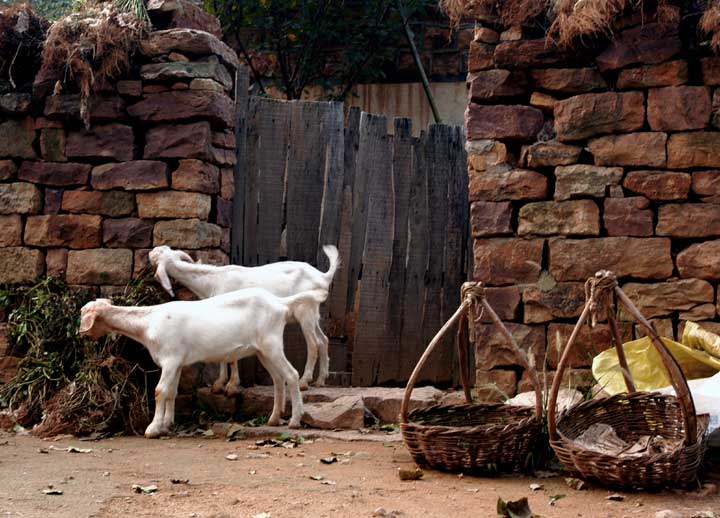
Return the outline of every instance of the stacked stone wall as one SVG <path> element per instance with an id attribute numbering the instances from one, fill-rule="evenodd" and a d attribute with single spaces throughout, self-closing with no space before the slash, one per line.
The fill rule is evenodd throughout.
<path id="1" fill-rule="evenodd" d="M 132 73 L 89 100 L 90 126 L 87 130 L 81 120 L 80 95 L 57 93 L 43 96 L 40 84 L 32 93 L 11 93 L 0 97 L 0 284 L 30 283 L 45 274 L 64 278 L 71 285 L 89 289 L 100 297 L 115 294 L 147 265 L 147 255 L 152 246 L 165 245 L 181 248 L 207 263 L 228 264 L 234 187 L 235 139 L 234 79 L 238 63 L 235 53 L 211 33 L 187 28 L 175 28 L 151 33 L 136 56 Z M 0 324 L 0 383 L 12 377 L 18 361 L 8 349 L 5 324 Z"/>
<path id="2" fill-rule="evenodd" d="M 475 278 L 486 282 L 493 304 L 523 347 L 532 351 L 537 367 L 551 380 L 558 361 L 558 349 L 564 346 L 584 303 L 583 280 L 604 268 L 616 271 L 625 290 L 664 336 L 679 337 L 685 320 L 699 321 L 712 330 L 718 329 L 717 285 L 720 278 L 720 111 L 720 60 L 697 41 L 695 27 L 663 27 L 650 20 L 628 20 L 615 39 L 592 50 L 560 51 L 538 34 L 531 36 L 516 27 L 503 33 L 492 19 L 480 20 L 469 55 L 469 105 L 466 113 L 469 183 Z M 495 384 L 509 395 L 529 389 L 527 379 L 490 325 L 479 324 L 476 357 L 478 387 Z M 594 354 L 610 345 L 608 327 L 602 324 L 593 330 L 583 329 L 571 363 L 571 383 L 587 385 L 593 381 L 589 368 Z M 627 340 L 640 334 L 623 314 L 622 337 Z"/>

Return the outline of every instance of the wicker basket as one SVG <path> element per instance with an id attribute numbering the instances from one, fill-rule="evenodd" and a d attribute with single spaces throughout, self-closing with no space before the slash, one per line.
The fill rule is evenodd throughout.
<path id="1" fill-rule="evenodd" d="M 705 447 L 706 418 L 696 418 L 693 400 L 682 371 L 653 328 L 619 287 L 612 272 L 600 271 L 586 283 L 586 304 L 563 352 L 553 382 L 548 401 L 548 408 L 554 408 L 562 378 L 578 333 L 589 316 L 595 324 L 599 307 L 605 309 L 612 336 L 628 392 L 603 399 L 585 401 L 556 416 L 554 412 L 548 412 L 548 429 L 551 445 L 564 466 L 571 474 L 609 486 L 629 490 L 653 490 L 668 487 L 682 487 L 695 483 Z M 644 329 L 659 353 L 668 372 L 677 396 L 643 392 L 636 392 L 624 353 L 614 312 L 615 297 Z M 668 451 L 642 452 L 630 455 L 601 453 L 576 440 L 593 424 L 608 424 L 613 428 L 617 436 L 628 444 L 634 444 L 641 436 L 652 436 L 677 442 L 678 446 Z"/>
<path id="2" fill-rule="evenodd" d="M 484 289 L 480 283 L 465 283 L 462 288 L 462 304 L 432 340 L 418 362 L 407 384 L 401 409 L 401 429 L 404 440 L 418 466 L 447 471 L 474 474 L 492 474 L 517 471 L 528 467 L 541 432 L 542 400 L 539 383 L 535 371 L 530 366 L 525 355 L 485 298 Z M 468 383 L 469 375 L 467 371 L 467 321 L 474 322 L 476 309 L 479 305 L 498 328 L 523 367 L 528 370 L 536 393 L 536 409 L 489 403 L 473 404 Z M 456 322 L 459 322 L 457 341 L 460 364 L 460 376 L 467 404 L 459 405 L 437 405 L 408 413 L 408 406 L 411 394 L 418 376 L 433 350 L 440 342 L 442 338 Z M 471 324 L 470 333 L 472 341 L 473 331 Z"/>

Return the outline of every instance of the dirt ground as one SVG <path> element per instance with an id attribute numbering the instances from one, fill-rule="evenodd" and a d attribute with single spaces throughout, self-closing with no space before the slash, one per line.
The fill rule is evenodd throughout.
<path id="1" fill-rule="evenodd" d="M 494 517 L 498 496 L 510 501 L 527 495 L 532 511 L 543 517 L 654 517 L 657 510 L 672 509 L 689 517 L 700 511 L 720 511 L 720 497 L 678 492 L 654 494 L 624 494 L 624 501 L 607 501 L 608 490 L 597 488 L 579 492 L 569 488 L 561 477 L 541 479 L 525 477 L 477 478 L 427 471 L 421 481 L 400 482 L 396 470 L 414 466 L 402 442 L 395 440 L 369 442 L 316 438 L 294 448 L 256 446 L 256 438 L 232 442 L 217 438 L 173 438 L 150 441 L 140 437 L 123 437 L 87 443 L 68 438 L 52 441 L 0 432 L 0 517 L 190 517 L 205 518 L 270 516 L 274 518 L 311 517 L 371 517 L 380 506 L 391 516 L 432 518 L 467 517 L 479 518 Z M 131 485 L 157 485 L 155 494 L 136 494 Z M 69 446 L 93 449 L 88 453 L 67 452 Z M 50 485 L 64 494 L 48 495 L 41 492 Z M 321 464 L 320 459 L 334 455 L 339 461 L 332 464 Z M 531 492 L 529 484 L 542 483 L 543 489 Z M 550 506 L 551 495 L 567 495 Z M 183 484 L 172 484 L 171 479 L 190 480 Z M 228 454 L 236 454 L 237 460 L 225 460 Z"/>

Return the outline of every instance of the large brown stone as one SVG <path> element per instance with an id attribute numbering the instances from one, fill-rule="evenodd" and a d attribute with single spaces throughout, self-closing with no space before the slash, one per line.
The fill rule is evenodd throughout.
<path id="1" fill-rule="evenodd" d="M 670 59 L 679 53 L 682 49 L 682 44 L 677 32 L 677 28 L 657 23 L 648 23 L 623 31 L 615 38 L 610 46 L 596 58 L 596 62 L 601 72 L 618 69 L 637 64 L 649 65 L 661 63 Z"/>
<path id="2" fill-rule="evenodd" d="M 604 224 L 609 236 L 636 236 L 641 237 L 653 235 L 654 227 L 653 212 L 649 207 L 650 204 L 648 198 L 640 197 L 616 198 L 606 198 L 604 201 Z"/>
<path id="3" fill-rule="evenodd" d="M 134 194 L 120 191 L 78 191 L 66 190 L 63 195 L 62 204 L 62 210 L 75 213 L 98 214 L 113 217 L 123 216 L 131 214 L 134 208 Z"/>
<path id="4" fill-rule="evenodd" d="M 675 87 L 656 88 L 648 90 L 647 111 L 647 118 L 651 129 L 655 131 L 679 131 L 705 128 L 709 124 L 711 112 L 711 93 L 709 87 L 699 86 L 679 86 Z"/>
<path id="5" fill-rule="evenodd" d="M 68 283 L 86 285 L 113 284 L 117 285 L 127 283 L 131 278 L 133 255 L 132 250 L 122 249 L 104 249 L 71 250 L 68 255 L 68 264 L 66 277 Z"/>
<path id="6" fill-rule="evenodd" d="M 496 67 L 501 68 L 522 68 L 537 67 L 569 62 L 573 60 L 573 53 L 558 50 L 556 46 L 545 38 L 538 39 L 507 41 L 501 43 L 495 48 L 494 59 Z"/>
<path id="7" fill-rule="evenodd" d="M 202 8 L 202 4 L 191 0 L 149 0 L 147 3 L 148 12 L 153 26 L 164 29 L 181 28 L 195 29 L 207 32 L 218 38 L 222 38 L 223 34 L 219 19 L 207 12 Z"/>
<path id="8" fill-rule="evenodd" d="M 91 169 L 91 165 L 78 163 L 64 163 L 24 161 L 21 166 L 18 175 L 20 179 L 45 185 L 60 186 L 82 185 L 87 183 L 89 174 Z"/>
<path id="9" fill-rule="evenodd" d="M 640 130 L 644 123 L 645 112 L 644 97 L 643 92 L 627 92 L 623 93 L 607 92 L 603 93 L 578 95 L 556 103 L 554 108 L 555 120 L 555 129 L 558 140 L 565 141 L 581 140 L 592 136 L 618 132 L 625 133 Z"/>
<path id="10" fill-rule="evenodd" d="M 0 123 L 0 158 L 15 158 L 34 159 L 36 155 L 33 145 L 35 138 L 35 133 L 34 126 L 31 119 L 26 119 L 22 121 L 14 120 L 10 120 Z"/>
<path id="11" fill-rule="evenodd" d="M 648 65 L 620 71 L 617 82 L 617 87 L 622 90 L 627 89 L 637 89 L 667 86 L 677 86 L 687 83 L 689 78 L 687 61 L 681 60 L 668 62 L 654 65 Z"/>
<path id="12" fill-rule="evenodd" d="M 517 391 L 517 373 L 513 370 L 500 369 L 486 370 L 483 368 L 478 368 L 476 372 L 475 392 L 475 396 L 479 401 L 488 402 L 503 402 L 509 397 L 513 397 Z"/>
<path id="13" fill-rule="evenodd" d="M 32 98 L 31 94 L 21 93 L 10 93 L 6 94 L 0 95 L 0 114 L 9 115 L 22 115 L 27 114 L 30 110 Z"/>
<path id="14" fill-rule="evenodd" d="M 170 29 L 166 30 L 152 31 L 141 43 L 141 52 L 147 56 L 152 57 L 166 55 L 173 51 L 181 53 L 187 56 L 199 56 L 216 55 L 222 59 L 224 63 L 236 68 L 240 65 L 237 56 L 232 49 L 213 35 L 201 30 L 187 29 Z"/>
<path id="15" fill-rule="evenodd" d="M 91 182 L 94 189 L 104 190 L 115 189 L 121 189 L 134 191 L 139 190 L 147 190 L 165 188 L 169 187 L 167 176 L 167 166 L 164 162 L 144 160 L 137 160 L 128 162 L 103 164 L 92 169 Z"/>
<path id="16" fill-rule="evenodd" d="M 582 326 L 577 336 L 573 349 L 569 352 L 568 367 L 574 368 L 591 366 L 594 357 L 604 350 L 612 347 L 612 332 L 608 324 L 598 324 L 593 328 Z M 547 362 L 549 367 L 553 369 L 557 368 L 561 354 L 564 351 L 574 327 L 574 324 L 552 323 L 548 325 L 547 336 Z M 625 323 L 618 323 L 622 342 L 632 340 L 632 325 Z"/>
<path id="17" fill-rule="evenodd" d="M 712 97 L 711 110 L 712 110 L 710 123 L 712 127 L 716 129 L 720 128 L 720 89 L 716 88 L 714 92 Z"/>
<path id="18" fill-rule="evenodd" d="M 503 287 L 485 287 L 485 293 L 486 299 L 500 319 L 504 321 L 515 320 L 521 297 L 519 288 L 516 286 L 505 286 Z M 491 317 L 485 313 L 481 317 L 479 316 L 481 322 L 488 323 L 492 322 Z"/>
<path id="19" fill-rule="evenodd" d="M 594 158 L 594 162 L 599 165 L 611 166 L 615 165 L 622 166 L 634 166 L 665 167 L 667 160 L 666 148 L 667 138 L 666 133 L 652 132 L 644 132 L 624 135 L 613 135 L 597 138 L 590 141 L 588 147 Z M 669 163 L 668 167 L 672 167 Z"/>
<path id="20" fill-rule="evenodd" d="M 233 203 L 219 197 L 216 199 L 215 216 L 215 223 L 223 227 L 231 227 L 233 219 Z"/>
<path id="21" fill-rule="evenodd" d="M 584 283 L 574 282 L 564 282 L 562 283 L 552 283 L 548 286 L 541 284 L 527 286 L 523 291 L 522 297 L 524 312 L 524 323 L 541 323 L 560 318 L 575 318 L 579 316 L 585 303 Z"/>
<path id="22" fill-rule="evenodd" d="M 505 234 L 512 234 L 513 230 L 512 225 L 512 203 L 508 201 L 506 202 L 492 202 L 478 201 L 471 204 L 470 219 L 471 229 L 472 235 L 476 237 L 500 235 Z"/>
<path id="23" fill-rule="evenodd" d="M 16 174 L 17 170 L 16 166 L 12 160 L 0 160 L 0 181 L 7 180 L 11 178 Z"/>
<path id="24" fill-rule="evenodd" d="M 22 219 L 20 215 L 16 214 L 9 215 L 4 215 L 0 216 L 0 227 L 2 230 L 0 233 L 0 247 L 18 246 L 22 245 Z"/>
<path id="25" fill-rule="evenodd" d="M 537 281 L 541 270 L 544 245 L 544 239 L 493 238 L 495 239 L 475 239 L 474 244 L 474 278 L 480 280 L 489 285 L 501 285 L 525 283 L 532 283 Z"/>
<path id="26" fill-rule="evenodd" d="M 631 283 L 623 285 L 623 290 L 645 317 L 650 318 L 668 316 L 677 311 L 688 311 L 699 305 L 710 304 L 714 303 L 715 295 L 712 285 L 707 281 L 699 279 L 681 279 L 649 284 Z M 630 319 L 628 314 L 621 312 L 621 318 L 625 320 Z"/>
<path id="27" fill-rule="evenodd" d="M 552 140 L 553 141 L 539 142 L 523 147 L 521 155 L 521 165 L 532 168 L 576 164 L 578 161 L 582 152 L 581 147 L 564 144 L 560 142 Z"/>
<path id="28" fill-rule="evenodd" d="M 103 242 L 104 246 L 112 248 L 144 248 L 152 246 L 153 223 L 136 218 L 124 218 L 122 219 L 106 219 L 103 223 Z"/>
<path id="29" fill-rule="evenodd" d="M 211 143 L 212 134 L 209 122 L 204 121 L 185 125 L 161 125 L 150 129 L 146 136 L 146 143 L 144 154 L 144 159 L 171 158 L 196 158 L 202 160 L 215 160 Z"/>
<path id="30" fill-rule="evenodd" d="M 234 127 L 234 106 L 230 97 L 221 93 L 203 91 L 185 90 L 183 91 L 171 91 L 145 95 L 144 99 L 128 108 L 128 114 L 143 121 L 156 122 L 186 122 L 198 119 L 204 119 L 221 128 Z"/>
<path id="31" fill-rule="evenodd" d="M 46 274 L 49 276 L 64 278 L 67 268 L 67 262 L 68 250 L 63 248 L 52 248 L 47 250 L 46 257 Z"/>
<path id="32" fill-rule="evenodd" d="M 572 200 L 562 202 L 550 201 L 530 203 L 522 206 L 519 213 L 518 235 L 600 235 L 600 215 L 598 207 L 593 200 Z"/>
<path id="33" fill-rule="evenodd" d="M 504 164 L 508 161 L 508 155 L 507 148 L 505 144 L 496 140 L 471 140 L 466 143 L 466 149 L 468 156 L 468 163 L 470 168 L 476 172 L 481 172 L 499 165 Z"/>
<path id="34" fill-rule="evenodd" d="M 589 92 L 595 90 L 607 89 L 607 85 L 605 81 L 596 69 L 592 68 L 567 69 L 553 68 L 539 69 L 533 70 L 531 75 L 536 89 L 545 90 L 570 94 L 576 94 Z"/>
<path id="35" fill-rule="evenodd" d="M 550 272 L 557 281 L 583 281 L 602 269 L 610 270 L 620 277 L 628 276 L 645 279 L 663 279 L 672 275 L 673 269 L 670 240 L 666 238 L 605 237 L 607 238 L 573 239 L 557 239 L 549 241 L 549 254 Z"/>
<path id="36" fill-rule="evenodd" d="M 28 217 L 25 228 L 24 240 L 27 245 L 47 247 L 90 248 L 100 246 L 101 240 L 101 217 L 94 215 L 45 215 Z"/>
<path id="37" fill-rule="evenodd" d="M 692 191 L 703 198 L 703 199 L 716 200 L 720 199 L 720 170 L 709 170 L 707 171 L 697 171 L 692 173 Z"/>
<path id="38" fill-rule="evenodd" d="M 125 103 L 123 99 L 117 96 L 106 97 L 102 96 L 92 96 L 88 101 L 88 111 L 91 123 L 117 121 L 125 117 Z M 46 99 L 44 115 L 50 119 L 80 120 L 81 116 L 80 110 L 81 104 L 81 94 L 52 95 Z"/>
<path id="39" fill-rule="evenodd" d="M 20 247 L 7 247 L 5 248 L 0 248 L 0 284 L 11 284 L 29 282 L 36 280 L 43 273 L 44 265 L 44 255 L 40 250 Z"/>
<path id="40" fill-rule="evenodd" d="M 529 102 L 530 106 L 537 108 L 544 112 L 549 114 L 553 114 L 554 112 L 555 103 L 558 102 L 556 98 L 548 94 L 541 92 L 532 92 Z"/>
<path id="41" fill-rule="evenodd" d="M 230 168 L 224 168 L 219 172 L 221 173 L 220 180 L 220 193 L 222 198 L 226 200 L 233 200 L 234 196 L 234 170 Z"/>
<path id="42" fill-rule="evenodd" d="M 216 225 L 195 219 L 188 219 L 176 220 L 162 221 L 156 222 L 153 232 L 153 242 L 154 246 L 165 245 L 181 248 L 192 249 L 216 247 L 220 247 L 223 236 L 222 229 Z"/>
<path id="43" fill-rule="evenodd" d="M 465 123 L 469 140 L 492 139 L 503 139 L 530 140 L 534 139 L 542 128 L 544 120 L 541 110 L 526 106 L 512 105 L 503 105 L 487 106 L 471 103 L 465 114 Z"/>
<path id="44" fill-rule="evenodd" d="M 66 154 L 68 158 L 110 158 L 120 161 L 127 161 L 132 160 L 133 156 L 134 137 L 132 127 L 114 123 L 101 126 L 95 126 L 88 130 L 68 133 L 66 141 Z"/>
<path id="45" fill-rule="evenodd" d="M 684 238 L 720 236 L 720 205 L 700 203 L 696 204 L 687 203 L 685 204 L 668 204 L 659 206 L 656 231 L 657 235 Z"/>
<path id="46" fill-rule="evenodd" d="M 692 244 L 679 253 L 676 260 L 678 271 L 681 277 L 688 278 L 699 278 L 714 281 L 720 280 L 720 262 L 718 259 L 720 256 L 720 240 Z"/>
<path id="47" fill-rule="evenodd" d="M 528 89 L 528 82 L 525 73 L 521 71 L 514 71 L 496 69 L 472 73 L 468 79 L 470 82 L 469 97 L 471 101 L 480 103 L 502 99 L 520 96 L 526 93 Z"/>
<path id="48" fill-rule="evenodd" d="M 164 81 L 168 82 L 172 81 L 203 78 L 207 79 L 211 79 L 221 84 L 225 90 L 230 90 L 233 84 L 233 80 L 225 66 L 219 63 L 218 59 L 213 56 L 214 59 L 201 62 L 174 62 L 154 63 L 143 65 L 140 70 L 141 77 L 146 81 Z"/>
<path id="49" fill-rule="evenodd" d="M 172 188 L 178 190 L 200 192 L 210 194 L 214 194 L 218 192 L 219 184 L 219 170 L 217 166 L 194 159 L 189 159 L 185 160 L 180 160 L 178 168 L 172 174 Z"/>
<path id="50" fill-rule="evenodd" d="M 720 85 L 720 58 L 716 56 L 703 58 L 700 61 L 701 65 L 702 79 L 702 84 L 714 86 Z"/>
<path id="51" fill-rule="evenodd" d="M 209 214 L 211 206 L 211 197 L 204 194 L 175 191 L 163 191 L 154 193 L 141 193 L 137 194 L 138 214 L 140 218 L 197 218 L 206 220 Z"/>
<path id="52" fill-rule="evenodd" d="M 65 129 L 47 128 L 40 131 L 40 147 L 42 159 L 46 161 L 63 162 L 67 160 L 65 153 L 66 139 Z"/>
<path id="53" fill-rule="evenodd" d="M 475 328 L 476 336 L 476 364 L 479 368 L 488 369 L 518 365 L 519 363 L 512 350 L 507 344 L 503 335 L 494 324 L 477 324 Z M 526 325 L 508 322 L 506 326 L 522 350 L 528 353 L 528 359 L 535 362 L 535 365 L 539 367 L 543 365 L 545 354 L 545 325 Z"/>
<path id="54" fill-rule="evenodd" d="M 314 428 L 327 429 L 360 429 L 364 424 L 365 407 L 362 397 L 357 395 L 339 397 L 336 401 L 321 403 L 311 403 L 304 405 L 304 414 L 302 418 L 303 422 Z"/>
<path id="55" fill-rule="evenodd" d="M 691 175 L 686 173 L 667 171 L 631 171 L 625 178 L 623 184 L 625 188 L 635 193 L 640 194 L 652 200 L 671 200 L 686 199 L 690 190 L 691 180 Z"/>
<path id="56" fill-rule="evenodd" d="M 10 183 L 0 184 L 0 214 L 35 214 L 39 212 L 42 206 L 42 193 L 36 186 L 30 183 L 18 182 Z"/>
<path id="57" fill-rule="evenodd" d="M 667 152 L 668 156 L 667 165 L 668 168 L 714 167 L 720 167 L 720 132 L 707 132 L 702 131 L 698 132 L 671 134 L 667 144 Z"/>
<path id="58" fill-rule="evenodd" d="M 563 166 L 556 167 L 555 172 L 556 181 L 554 199 L 559 200 L 565 200 L 580 196 L 590 196 L 601 198 L 606 196 L 609 187 L 620 184 L 623 174 L 623 169 L 619 167 L 604 167 L 582 164 Z"/>
<path id="59" fill-rule="evenodd" d="M 495 46 L 477 41 L 474 41 L 470 43 L 468 54 L 468 72 L 472 73 L 493 68 L 494 64 L 493 58 L 494 54 Z"/>
<path id="60" fill-rule="evenodd" d="M 483 172 L 470 171 L 470 179 L 469 192 L 471 201 L 485 200 L 490 201 L 517 200 L 537 200 L 546 198 L 548 190 L 547 179 L 543 174 L 534 171 L 518 169 L 504 170 L 500 168 Z"/>

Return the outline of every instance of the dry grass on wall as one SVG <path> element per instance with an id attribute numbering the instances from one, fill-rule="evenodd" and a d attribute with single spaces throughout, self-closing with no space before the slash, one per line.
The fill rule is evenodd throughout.
<path id="1" fill-rule="evenodd" d="M 712 5 L 710 5 L 704 13 L 699 23 L 699 30 L 705 35 L 710 38 L 710 45 L 715 53 L 720 53 L 720 1 L 713 0 Z"/>

